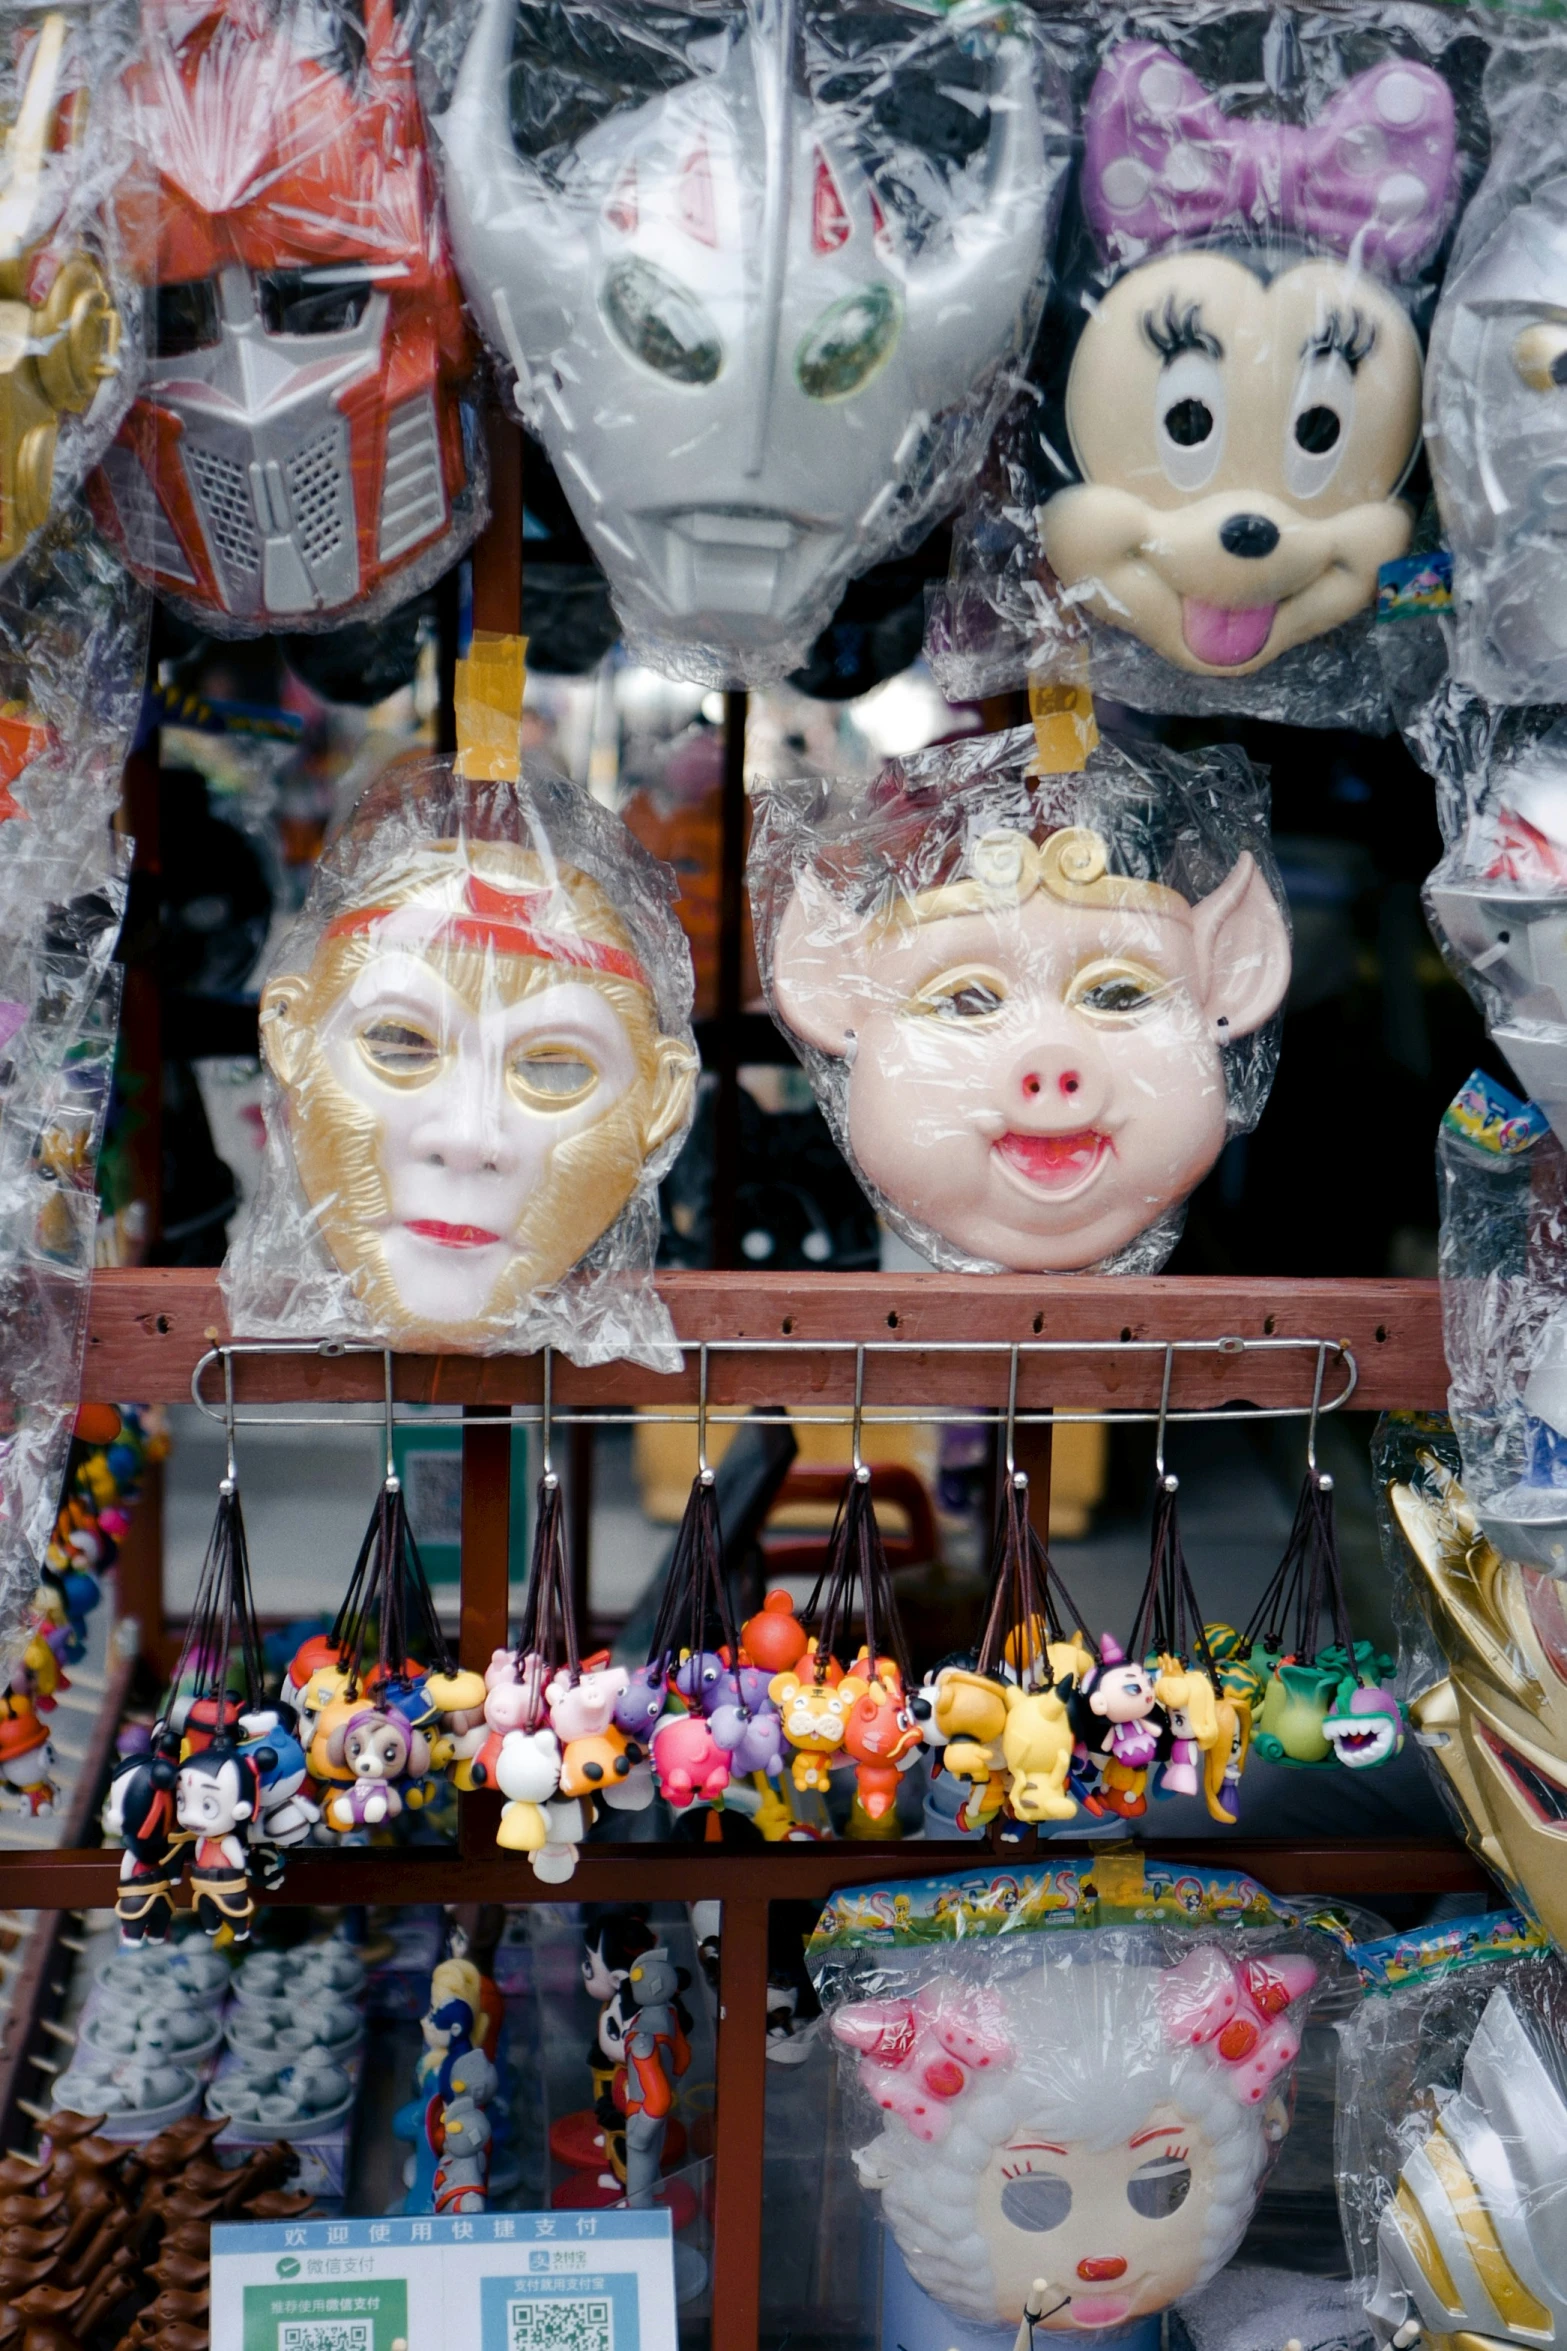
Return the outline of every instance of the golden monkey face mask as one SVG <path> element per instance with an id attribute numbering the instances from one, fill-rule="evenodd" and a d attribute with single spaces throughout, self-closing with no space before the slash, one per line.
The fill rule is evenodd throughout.
<path id="1" fill-rule="evenodd" d="M 436 765 L 377 789 L 324 862 L 303 917 L 262 997 L 261 1035 L 278 1096 L 269 1118 L 265 1182 L 227 1272 L 235 1330 L 368 1334 L 395 1347 L 483 1351 L 557 1345 L 581 1360 L 667 1349 L 670 1333 L 650 1280 L 657 1231 L 656 1186 L 689 1125 L 697 1064 L 690 1028 L 690 961 L 658 868 L 605 812 L 558 778 L 463 783 Z"/>

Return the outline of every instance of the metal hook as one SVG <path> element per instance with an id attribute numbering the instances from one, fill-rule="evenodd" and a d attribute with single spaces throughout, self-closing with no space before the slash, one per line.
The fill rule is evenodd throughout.
<path id="1" fill-rule="evenodd" d="M 1156 1428 L 1155 1455 L 1156 1480 L 1163 1490 L 1172 1494 L 1178 1490 L 1179 1478 L 1166 1470 L 1165 1442 L 1173 1368 L 1174 1344 L 1167 1343 L 1165 1347 L 1160 1401 Z"/>
<path id="2" fill-rule="evenodd" d="M 220 1483 L 220 1495 L 233 1495 L 237 1490 L 237 1472 L 235 1450 L 236 1411 L 235 1406 L 233 1357 L 231 1350 L 225 1348 L 221 1351 L 224 1368 L 225 1401 L 226 1469 L 224 1478 Z"/>
<path id="3" fill-rule="evenodd" d="M 1328 1343 L 1320 1340 L 1318 1344 L 1313 1394 L 1307 1436 L 1307 1457 L 1309 1477 L 1320 1491 L 1332 1491 L 1334 1482 L 1331 1474 L 1318 1469 L 1316 1445 Z"/>
<path id="4" fill-rule="evenodd" d="M 547 1343 L 542 1350 L 542 1396 L 540 1426 L 541 1452 L 541 1482 L 547 1487 L 554 1488 L 558 1483 L 558 1476 L 553 1466 L 551 1450 L 552 1422 L 552 1349 Z"/>
<path id="5" fill-rule="evenodd" d="M 709 1463 L 707 1449 L 709 1357 L 707 1343 L 700 1344 L 699 1359 L 699 1394 L 697 1428 L 698 1475 L 702 1486 L 711 1486 L 714 1482 L 714 1473 Z"/>
<path id="6" fill-rule="evenodd" d="M 396 1471 L 395 1445 L 394 1362 L 392 1351 L 387 1349 L 383 1351 L 385 1409 L 385 1492 L 395 1495 L 400 1489 L 400 1481 Z"/>
<path id="7" fill-rule="evenodd" d="M 865 1360 L 865 1346 L 857 1343 L 855 1353 L 855 1382 L 851 1442 L 851 1455 L 853 1474 L 857 1483 L 869 1483 L 870 1472 L 862 1456 L 862 1431 Z"/>
<path id="8" fill-rule="evenodd" d="M 1015 1448 L 1017 1397 L 1019 1373 L 1020 1347 L 1013 1343 L 1010 1354 L 1008 1398 L 1005 1428 L 1005 1471 L 1008 1482 L 1020 1491 L 1026 1491 L 1029 1482 L 1027 1473 L 1018 1469 Z"/>

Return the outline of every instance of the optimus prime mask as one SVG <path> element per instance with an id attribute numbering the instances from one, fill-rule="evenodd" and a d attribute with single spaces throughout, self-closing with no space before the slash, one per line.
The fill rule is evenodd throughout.
<path id="1" fill-rule="evenodd" d="M 1421 358 L 1415 328 L 1393 285 L 1438 244 L 1456 196 L 1457 166 L 1453 97 L 1433 69 L 1397 56 L 1355 77 L 1310 127 L 1230 117 L 1173 53 L 1146 42 L 1120 45 L 1101 69 L 1085 112 L 1082 199 L 1088 225 L 1116 275 L 1092 306 L 1068 374 L 1065 418 L 1080 482 L 1057 492 L 1038 514 L 1043 549 L 1069 603 L 1140 639 L 1175 667 L 1205 677 L 1244 677 L 1336 627 L 1373 602 L 1380 566 L 1408 548 L 1412 515 L 1397 493 L 1419 446 Z"/>
<path id="2" fill-rule="evenodd" d="M 14 560 L 48 519 L 52 499 L 73 472 L 76 484 L 103 444 L 89 445 L 101 420 L 103 438 L 114 428 L 122 325 L 103 261 L 84 241 L 83 225 L 74 219 L 78 187 L 89 177 L 82 151 L 88 128 L 92 62 L 88 53 L 85 16 L 73 27 L 65 12 L 54 10 L 31 23 L 15 51 L 0 177 L 0 565 Z M 62 464 L 62 427 L 82 419 L 71 443 L 72 464 Z"/>
<path id="3" fill-rule="evenodd" d="M 126 78 L 136 140 L 158 170 L 153 201 L 122 206 L 123 225 L 147 293 L 148 379 L 100 476 L 100 507 L 154 586 L 211 627 L 232 632 L 329 625 L 408 597 L 453 561 L 484 517 L 459 395 L 474 360 L 441 225 L 407 47 L 388 0 L 366 0 L 362 38 L 346 16 L 306 0 L 277 12 L 263 0 L 230 0 L 199 13 L 163 0 L 143 11 L 143 53 Z"/>
<path id="4" fill-rule="evenodd" d="M 1409 1710 L 1418 1741 L 1442 1773 L 1482 1860 L 1520 1894 L 1559 1948 L 1567 1948 L 1567 1608 L 1559 1580 L 1503 1558 L 1482 1530 L 1478 1514 L 1451 1473 L 1427 1457 L 1418 1477 L 1390 1488 L 1393 1512 L 1416 1563 L 1421 1597 L 1448 1665 L 1448 1675 L 1413 1700 Z"/>
<path id="5" fill-rule="evenodd" d="M 977 464 L 1002 397 L 997 371 L 1030 341 L 1061 167 L 1048 158 L 1036 92 L 1033 38 L 981 3 L 887 50 L 864 101 L 819 99 L 803 88 L 794 0 L 760 0 L 691 53 L 692 76 L 645 103 L 610 113 L 545 170 L 518 152 L 508 109 L 518 0 L 483 0 L 452 103 L 439 123 L 457 267 L 491 343 L 515 373 L 518 405 L 544 440 L 579 521 L 610 579 L 628 636 L 658 666 L 711 683 L 763 683 L 799 665 L 850 577 L 929 525 Z M 967 104 L 987 125 L 979 148 L 950 179 L 925 152 L 898 148 L 886 130 L 909 59 L 928 69 L 937 42 L 985 66 Z"/>
<path id="6" fill-rule="evenodd" d="M 657 1224 L 653 1188 L 688 1126 L 698 1063 L 689 1030 L 690 960 L 654 867 L 607 816 L 557 780 L 470 786 L 429 765 L 377 792 L 326 860 L 278 975 L 263 989 L 260 1033 L 283 1103 L 271 1119 L 265 1182 L 227 1275 L 235 1328 L 367 1328 L 392 1346 L 480 1350 L 549 1341 L 595 1360 L 587 1335 L 600 1306 L 626 1353 L 648 1320 L 668 1331 L 648 1282 Z M 314 1292 L 319 1249 L 337 1271 Z"/>
<path id="7" fill-rule="evenodd" d="M 1479 234 L 1464 225 L 1432 331 L 1426 402 L 1426 438 L 1435 489 L 1454 564 L 1458 676 L 1497 702 L 1550 704 L 1567 696 L 1567 177 L 1550 178 L 1497 218 L 1496 203 L 1509 201 L 1519 185 L 1523 159 L 1511 153 L 1499 158 L 1474 207 Z M 1559 110 L 1551 108 L 1551 154 L 1559 151 Z"/>
<path id="8" fill-rule="evenodd" d="M 1272 1048 L 1235 1069 L 1283 1001 L 1290 969 L 1289 933 L 1272 886 L 1251 850 L 1208 841 L 1210 887 L 1187 891 L 1120 869 L 1110 844 L 1122 791 L 1159 789 L 1126 754 L 1107 746 L 1036 808 L 1021 774 L 1026 735 L 991 739 L 979 759 L 1012 764 L 1011 793 L 942 752 L 906 764 L 907 797 L 818 828 L 790 824 L 781 801 L 761 819 L 752 865 L 753 902 L 775 1018 L 804 1048 L 828 1122 L 878 1209 L 923 1253 L 951 1269 L 1053 1271 L 1157 1266 L 1174 1243 L 1179 1205 L 1212 1165 L 1234 1124 L 1252 1124 L 1264 1100 Z M 1178 762 L 1167 780 L 1177 799 L 1186 773 Z"/>
<path id="9" fill-rule="evenodd" d="M 1542 2058 L 1508 1991 L 1493 1992 L 1465 2055 L 1461 2089 L 1441 2102 L 1428 2136 L 1408 2157 L 1378 2225 L 1376 2286 L 1366 2308 L 1379 2345 L 1418 2343 L 1427 2351 L 1521 2351 L 1523 2347 L 1560 2344 L 1567 2329 L 1567 2263 L 1564 2259 L 1562 2182 L 1567 2173 L 1567 2109 L 1556 2073 Z"/>

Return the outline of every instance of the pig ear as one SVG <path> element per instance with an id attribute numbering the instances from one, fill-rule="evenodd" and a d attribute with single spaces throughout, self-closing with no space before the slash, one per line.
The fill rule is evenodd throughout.
<path id="1" fill-rule="evenodd" d="M 1285 918 L 1264 876 L 1249 852 L 1243 852 L 1227 877 L 1192 909 L 1199 985 L 1204 1017 L 1221 1044 L 1257 1030 L 1282 1004 L 1289 983 L 1291 959 L 1289 934 Z"/>
<path id="2" fill-rule="evenodd" d="M 845 935 L 842 912 L 814 876 L 801 874 L 779 928 L 774 948 L 772 990 L 777 1013 L 801 1041 L 834 1058 L 845 1056 L 852 1041 L 865 981 L 863 958 L 866 933 L 862 924 Z"/>

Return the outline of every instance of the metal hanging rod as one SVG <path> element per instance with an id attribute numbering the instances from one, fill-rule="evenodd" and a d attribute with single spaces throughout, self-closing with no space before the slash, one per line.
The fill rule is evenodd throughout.
<path id="1" fill-rule="evenodd" d="M 524 1426 L 742 1425 L 855 1426 L 918 1426 L 1145 1425 L 1307 1419 L 1314 1434 L 1317 1421 L 1346 1407 L 1359 1379 L 1355 1354 L 1344 1342 L 1309 1336 L 1225 1337 L 1214 1339 L 1134 1340 L 920 1341 L 783 1339 L 676 1341 L 684 1357 L 699 1357 L 701 1392 L 698 1404 L 673 1409 L 609 1406 L 562 1409 L 551 1401 L 553 1349 L 542 1350 L 546 1401 L 486 1411 L 441 1403 L 401 1405 L 400 1424 L 410 1428 Z M 385 1414 L 388 1432 L 400 1413 L 391 1396 L 393 1353 L 368 1344 L 336 1341 L 237 1341 L 208 1348 L 191 1373 L 191 1399 L 204 1416 L 226 1426 L 274 1427 L 371 1426 Z M 386 1366 L 386 1402 L 349 1410 L 232 1412 L 230 1401 L 235 1358 L 288 1356 L 339 1359 L 350 1354 L 381 1358 Z M 857 1397 L 853 1406 L 824 1410 L 719 1409 L 707 1403 L 707 1365 L 716 1354 L 782 1356 L 853 1355 Z M 1024 1357 L 1138 1353 L 1164 1357 L 1161 1407 L 1020 1410 L 1015 1407 L 1017 1367 Z M 1285 1352 L 1309 1353 L 1316 1372 L 1311 1397 L 1299 1405 L 1172 1407 L 1167 1402 L 1176 1357 Z M 1010 1359 L 1009 1406 L 933 1407 L 864 1403 L 865 1358 L 915 1354 Z M 203 1394 L 203 1381 L 211 1366 L 222 1366 L 226 1396 L 220 1405 Z M 1343 1385 L 1332 1395 L 1322 1393 L 1330 1359 L 1343 1369 Z"/>

